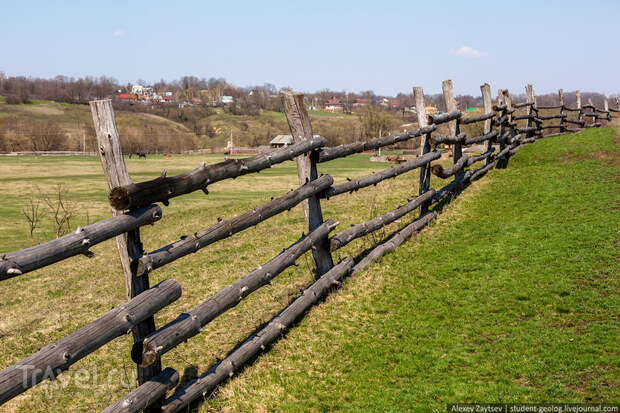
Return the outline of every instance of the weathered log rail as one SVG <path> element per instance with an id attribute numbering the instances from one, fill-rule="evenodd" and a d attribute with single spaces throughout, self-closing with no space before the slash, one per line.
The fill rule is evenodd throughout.
<path id="1" fill-rule="evenodd" d="M 578 91 L 577 108 L 565 107 L 561 89 L 558 105 L 537 106 L 532 86 L 526 86 L 527 102 L 513 104 L 509 92 L 501 89 L 494 105 L 488 84 L 481 85 L 485 114 L 468 117 L 458 109 L 450 81 L 444 81 L 443 95 L 447 112 L 426 115 L 422 88 L 414 87 L 419 129 L 333 147 L 326 147 L 324 138 L 314 138 L 302 96 L 289 93 L 283 96 L 285 111 L 295 144 L 250 158 L 229 160 L 199 168 L 175 177 L 162 176 L 148 182 L 132 183 L 126 172 L 110 101 L 96 101 L 91 105 L 102 147 L 100 153 L 110 188 L 109 201 L 117 211 L 114 217 L 96 223 L 54 240 L 19 251 L 0 255 L 0 281 L 18 276 L 79 254 L 90 255 L 90 247 L 116 236 L 130 300 L 75 332 L 0 372 L 0 405 L 50 376 L 48 370 L 55 376 L 79 360 L 127 331 L 135 332 L 131 355 L 139 374 L 139 387 L 108 407 L 104 412 L 172 412 L 184 409 L 193 401 L 206 395 L 240 369 L 345 277 L 359 272 L 375 260 L 393 250 L 431 222 L 441 210 L 441 203 L 496 167 L 506 167 L 509 159 L 523 146 L 544 138 L 601 126 L 620 110 L 605 105 L 605 110 L 590 104 L 582 105 Z M 151 271 L 258 224 L 299 204 L 304 207 L 306 234 L 269 261 L 160 327 L 155 329 L 152 315 L 181 296 L 181 286 L 171 279 L 149 288 L 148 275 Z M 162 355 L 201 332 L 201 328 L 263 286 L 312 250 L 318 278 L 304 293 L 264 327 L 221 361 L 196 379 L 177 389 L 179 374 L 172 368 L 161 369 Z M 284 195 L 243 214 L 222 221 L 149 253 L 143 253 L 138 231 L 141 226 L 154 223 L 162 218 L 162 209 L 155 202 L 168 203 L 169 199 L 198 190 L 208 193 L 207 186 L 215 182 L 259 171 L 285 161 L 297 159 L 300 186 Z M 420 174 L 418 196 L 395 209 L 329 236 L 338 224 L 322 217 L 321 200 L 381 183 L 419 168 Z M 318 174 L 317 165 L 354 154 L 389 146 L 421 136 L 420 155 L 399 165 L 336 185 L 331 176 Z M 357 240 L 409 216 L 418 208 L 419 216 L 355 261 L 347 257 L 334 266 L 331 253 Z M 484 133 L 472 137 L 460 132 L 460 126 L 484 121 Z M 441 158 L 440 144 L 452 145 L 452 166 L 434 162 Z M 442 179 L 455 178 L 437 190 L 430 186 L 431 173 Z M 483 143 L 483 152 L 464 156 L 462 148 Z M 433 135 L 441 124 L 447 124 L 449 135 Z M 544 136 L 544 130 L 560 130 Z M 545 123 L 559 118 L 559 124 Z M 483 161 L 477 169 L 467 169 Z M 540 112 L 560 109 L 558 113 Z"/>
<path id="2" fill-rule="evenodd" d="M 181 296 L 181 287 L 175 280 L 165 280 L 122 305 L 109 311 L 104 315 L 64 338 L 43 348 L 36 353 L 5 369 L 0 372 L 0 404 L 5 402 L 45 379 L 55 379 L 62 371 L 66 370 L 76 362 L 112 340 L 124 334 L 137 324 L 177 299 Z"/>
<path id="3" fill-rule="evenodd" d="M 15 252 L 0 255 L 0 280 L 11 278 L 52 264 L 70 257 L 81 254 L 92 257 L 91 247 L 107 240 L 145 225 L 151 224 L 162 218 L 162 209 L 157 205 L 152 205 L 147 207 L 112 217 L 85 227 L 78 227 L 74 232 L 53 240 Z"/>

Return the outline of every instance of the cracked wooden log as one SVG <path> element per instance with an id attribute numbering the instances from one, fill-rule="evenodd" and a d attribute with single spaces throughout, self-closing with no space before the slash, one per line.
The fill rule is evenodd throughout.
<path id="1" fill-rule="evenodd" d="M 466 138 L 466 133 L 462 132 L 455 136 L 449 135 L 431 136 L 431 140 L 433 144 L 434 145 L 445 144 L 449 144 L 462 143 Z"/>
<path id="2" fill-rule="evenodd" d="M 354 274 L 362 270 L 372 262 L 389 252 L 394 250 L 414 234 L 423 228 L 438 215 L 436 211 L 432 211 L 425 214 L 414 221 L 405 227 L 383 244 L 381 244 L 376 247 L 353 267 L 352 273 Z"/>
<path id="3" fill-rule="evenodd" d="M 156 401 L 165 396 L 168 391 L 173 389 L 179 383 L 179 375 L 177 371 L 171 368 L 166 368 L 157 376 L 153 377 L 125 396 L 121 399 L 106 408 L 102 413 L 136 413 L 142 411 Z"/>
<path id="4" fill-rule="evenodd" d="M 428 164 L 432 161 L 440 158 L 441 152 L 433 151 L 407 161 L 397 166 L 383 170 L 361 178 L 353 180 L 337 185 L 331 187 L 320 196 L 328 198 L 344 193 L 356 191 L 361 188 L 376 184 L 384 180 L 395 177 L 399 175 Z"/>
<path id="5" fill-rule="evenodd" d="M 357 142 L 331 147 L 322 148 L 316 151 L 317 161 L 318 163 L 324 162 L 369 150 L 374 150 L 386 146 L 392 145 L 396 143 L 405 141 L 410 139 L 416 137 L 433 132 L 437 128 L 433 124 L 419 129 L 372 139 L 364 142 Z"/>
<path id="6" fill-rule="evenodd" d="M 96 320 L 56 342 L 45 346 L 36 353 L 5 369 L 0 372 L 0 405 L 46 379 L 55 379 L 61 372 L 66 370 L 74 363 L 116 338 L 125 334 L 142 321 L 146 319 L 181 296 L 181 287 L 175 280 L 167 279 L 140 294 L 123 304 L 109 311 Z"/>
<path id="7" fill-rule="evenodd" d="M 487 113 L 485 114 L 476 116 L 461 118 L 460 122 L 462 123 L 460 124 L 469 124 L 483 121 L 494 118 L 497 115 L 494 113 Z"/>
<path id="8" fill-rule="evenodd" d="M 333 185 L 333 178 L 327 174 L 307 183 L 279 198 L 275 199 L 252 210 L 230 219 L 222 221 L 212 226 L 194 233 L 193 235 L 167 245 L 157 250 L 144 255 L 138 259 L 137 268 L 137 274 L 142 275 L 187 255 L 216 242 L 257 224 L 282 212 L 290 209 L 312 196 L 322 193 Z"/>
<path id="9" fill-rule="evenodd" d="M 222 180 L 260 171 L 287 160 L 292 160 L 299 155 L 308 152 L 325 145 L 325 138 L 319 137 L 308 140 L 304 140 L 274 151 L 243 159 L 232 159 L 209 165 L 203 165 L 187 173 L 171 177 L 160 177 L 153 180 L 117 187 L 111 190 L 109 197 L 112 207 L 118 210 L 135 209 L 156 202 L 162 202 L 166 205 L 170 198 L 193 192 L 197 190 L 206 190 L 208 185 Z"/>
<path id="10" fill-rule="evenodd" d="M 295 264 L 296 260 L 306 252 L 316 247 L 317 243 L 328 238 L 329 232 L 339 224 L 331 220 L 327 220 L 315 230 L 295 243 L 265 264 L 238 280 L 224 288 L 214 295 L 187 312 L 180 315 L 174 320 L 149 335 L 141 341 L 135 343 L 132 349 L 132 358 L 138 365 L 145 367 L 153 364 L 159 360 L 161 356 L 182 342 L 198 334 L 203 326 L 227 310 L 235 306 L 244 298 L 259 288 L 270 283 L 273 278 L 289 267 Z"/>
<path id="11" fill-rule="evenodd" d="M 465 139 L 463 144 L 465 145 L 469 145 L 490 140 L 494 138 L 500 133 L 496 130 L 494 130 L 489 132 L 482 135 L 477 136 L 470 138 Z"/>
<path id="12" fill-rule="evenodd" d="M 447 112 L 435 114 L 427 114 L 430 125 L 431 124 L 437 125 L 455 120 L 460 119 L 462 114 L 459 110 L 451 110 Z"/>
<path id="13" fill-rule="evenodd" d="M 85 227 L 78 227 L 76 231 L 53 240 L 18 251 L 0 255 L 0 281 L 13 277 L 44 267 L 62 260 L 80 254 L 90 256 L 89 248 L 102 242 L 145 225 L 151 224 L 161 219 L 162 211 L 158 205 L 151 205 L 145 208 L 112 217 Z"/>
<path id="14" fill-rule="evenodd" d="M 337 234 L 330 238 L 331 252 L 339 249 L 356 239 L 367 235 L 401 218 L 414 210 L 424 202 L 432 199 L 435 194 L 435 189 L 430 190 L 396 209 L 388 212 L 367 222 L 352 226 Z"/>
<path id="15" fill-rule="evenodd" d="M 349 275 L 354 264 L 352 259 L 347 257 L 322 276 L 309 287 L 295 300 L 259 331 L 251 336 L 219 363 L 197 378 L 191 381 L 185 386 L 177 390 L 171 397 L 166 400 L 162 409 L 163 413 L 170 413 L 186 410 L 191 402 L 199 398 L 205 398 L 212 392 L 215 387 L 236 373 L 247 363 L 284 333 L 299 317 L 315 304 L 335 286 L 339 285 L 343 278 Z"/>

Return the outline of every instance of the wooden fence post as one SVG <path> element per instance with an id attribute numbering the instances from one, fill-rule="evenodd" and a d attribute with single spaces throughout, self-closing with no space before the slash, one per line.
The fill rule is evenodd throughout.
<path id="1" fill-rule="evenodd" d="M 530 103 L 534 103 L 535 99 L 533 89 L 533 85 L 531 84 L 527 84 L 525 88 L 526 90 L 526 101 Z M 532 114 L 533 112 L 532 108 L 529 104 L 527 107 L 526 105 L 526 113 L 528 116 Z M 528 118 L 526 122 L 526 127 L 530 127 L 535 123 L 531 120 L 533 119 Z M 527 132 L 526 135 L 526 139 L 531 137 L 534 134 L 531 132 Z"/>
<path id="2" fill-rule="evenodd" d="M 506 117 L 506 121 L 509 125 L 512 121 L 512 114 L 508 113 L 512 106 L 511 100 L 508 89 L 504 90 L 501 90 L 501 101 L 498 96 L 499 105 L 503 103 L 506 107 L 504 113 Z M 509 155 L 507 154 L 498 159 L 496 166 L 496 169 L 503 169 L 507 167 Z M 510 130 L 512 130 L 512 126 L 508 125 L 507 127 L 502 125 L 501 130 L 499 135 L 504 137 L 505 133 Z M 500 151 L 506 147 L 506 143 L 500 143 Z"/>
<path id="3" fill-rule="evenodd" d="M 457 103 L 454 97 L 452 80 L 444 80 L 442 83 L 443 96 L 447 112 L 457 110 Z M 449 134 L 456 137 L 460 132 L 460 120 L 454 120 L 449 122 L 448 121 Z M 452 145 L 453 158 L 453 162 L 455 165 L 462 156 L 462 147 L 461 143 L 456 143 Z M 455 179 L 460 180 L 464 174 L 464 170 L 460 170 L 455 176 Z"/>
<path id="4" fill-rule="evenodd" d="M 577 90 L 576 93 L 576 106 L 578 110 L 579 108 L 578 115 L 578 120 L 581 121 L 582 119 L 582 110 L 581 95 L 579 90 Z"/>
<path id="5" fill-rule="evenodd" d="M 492 113 L 492 100 L 490 84 L 486 83 L 480 86 L 483 99 L 484 110 L 484 114 Z M 492 129 L 492 119 L 487 119 L 484 123 L 484 134 L 490 133 Z M 485 153 L 491 150 L 492 146 L 492 139 L 488 139 L 484 145 L 484 151 Z M 493 162 L 492 156 L 489 156 L 485 159 L 484 164 L 485 166 Z"/>
<path id="6" fill-rule="evenodd" d="M 558 92 L 559 101 L 560 109 L 560 115 L 564 115 L 565 111 L 564 110 L 564 100 L 563 89 L 559 89 Z M 565 131 L 565 125 L 564 118 L 562 117 L 559 124 L 560 126 L 560 133 L 564 133 Z"/>
<path id="7" fill-rule="evenodd" d="M 418 128 L 422 128 L 428 126 L 428 122 L 425 107 L 424 96 L 422 87 L 413 87 L 418 124 Z M 430 185 L 431 171 L 430 164 L 426 164 L 420 168 L 419 193 L 421 195 L 430 189 Z M 431 147 L 430 143 L 431 133 L 428 133 L 421 136 L 420 156 L 430 152 Z M 420 207 L 420 215 L 423 215 L 427 213 L 430 205 L 430 201 L 425 201 Z"/>
<path id="8" fill-rule="evenodd" d="M 304 95 L 299 93 L 281 92 L 282 101 L 285 113 L 294 142 L 312 139 L 313 135 L 310 119 L 306 110 L 304 99 Z M 302 202 L 306 226 L 309 233 L 318 227 L 323 223 L 323 217 L 320 202 L 318 197 L 315 195 Z M 330 251 L 328 238 L 324 238 L 312 251 L 316 266 L 316 274 L 317 279 L 328 271 L 334 266 Z M 300 155 L 296 158 L 299 182 L 300 185 L 318 178 L 318 174 L 315 160 L 311 152 L 309 153 Z"/>
<path id="9" fill-rule="evenodd" d="M 98 145 L 98 149 L 105 177 L 110 190 L 116 187 L 132 183 L 125 164 L 119 136 L 116 126 L 114 113 L 111 100 L 107 99 L 89 102 L 91 109 Z M 137 276 L 134 261 L 140 258 L 143 254 L 143 249 L 138 228 L 125 234 L 116 237 L 117 248 L 124 274 L 127 298 L 130 299 L 149 289 L 149 279 L 148 274 Z M 134 327 L 132 331 L 135 343 L 155 330 L 154 318 L 151 316 Z M 159 361 L 153 365 L 145 368 L 138 367 L 138 383 L 142 384 L 161 372 L 161 365 Z M 159 407 L 156 402 L 153 409 L 148 411 L 158 411 Z M 112 215 L 117 215 L 123 212 L 114 210 Z"/>

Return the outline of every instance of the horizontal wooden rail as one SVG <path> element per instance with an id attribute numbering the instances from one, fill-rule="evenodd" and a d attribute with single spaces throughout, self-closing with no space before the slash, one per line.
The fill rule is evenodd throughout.
<path id="1" fill-rule="evenodd" d="M 116 216 L 84 227 L 78 227 L 76 231 L 53 240 L 15 252 L 0 255 L 0 280 L 11 278 L 49 265 L 70 257 L 81 254 L 89 256 L 93 255 L 88 249 L 94 245 L 144 225 L 151 224 L 160 219 L 162 215 L 162 209 L 155 204 L 150 206 L 134 211 Z"/>
<path id="2" fill-rule="evenodd" d="M 518 128 L 516 129 L 518 133 L 525 133 L 534 132 L 538 130 L 540 128 L 537 126 L 532 126 L 528 127 Z"/>
<path id="3" fill-rule="evenodd" d="M 550 105 L 546 106 L 537 106 L 537 109 L 542 110 L 548 110 L 559 109 L 563 108 L 563 105 Z"/>
<path id="4" fill-rule="evenodd" d="M 4 403 L 12 398 L 45 379 L 53 379 L 76 362 L 112 340 L 126 333 L 132 328 L 181 296 L 181 287 L 175 280 L 167 279 L 140 294 L 123 304 L 109 311 L 99 318 L 60 340 L 44 347 L 36 353 L 5 369 L 0 372 L 0 404 Z"/>
<path id="5" fill-rule="evenodd" d="M 414 234 L 419 231 L 437 216 L 437 211 L 433 211 L 427 213 L 414 221 L 405 227 L 383 244 L 381 244 L 376 247 L 353 267 L 352 273 L 356 273 L 362 270 L 366 267 L 373 261 L 379 258 L 389 252 L 394 250 L 400 245 Z"/>
<path id="6" fill-rule="evenodd" d="M 469 124 L 486 120 L 491 119 L 496 116 L 496 114 L 491 112 L 491 113 L 476 116 L 470 117 L 461 118 L 461 121 L 460 119 L 461 124 Z"/>
<path id="7" fill-rule="evenodd" d="M 461 111 L 455 110 L 453 111 L 435 114 L 431 114 L 427 115 L 430 124 L 434 124 L 436 125 L 452 121 L 453 120 L 460 119 L 462 115 Z"/>
<path id="8" fill-rule="evenodd" d="M 327 174 L 307 183 L 279 198 L 273 200 L 241 215 L 220 222 L 212 226 L 194 233 L 193 235 L 180 240 L 144 255 L 138 261 L 137 274 L 142 275 L 216 242 L 257 224 L 284 211 L 288 210 L 312 196 L 322 193 L 333 184 L 333 178 Z"/>
<path id="9" fill-rule="evenodd" d="M 165 401 L 162 412 L 169 413 L 186 410 L 192 401 L 207 396 L 218 385 L 233 375 L 265 348 L 279 337 L 305 312 L 316 303 L 331 289 L 350 273 L 354 264 L 352 259 L 347 257 L 322 276 L 303 292 L 301 296 L 294 301 L 264 327 L 248 339 L 219 363 L 204 374 L 190 382 L 185 386 L 177 390 L 170 398 Z"/>
<path id="10" fill-rule="evenodd" d="M 358 238 L 369 234 L 397 220 L 413 211 L 426 201 L 431 200 L 435 193 L 435 189 L 430 190 L 412 200 L 396 209 L 386 213 L 367 222 L 352 226 L 337 234 L 330 238 L 330 247 L 331 251 L 338 250 L 352 241 Z"/>
<path id="11" fill-rule="evenodd" d="M 448 144 L 463 143 L 466 138 L 466 133 L 462 132 L 455 136 L 449 135 L 431 136 L 431 140 L 434 145 L 443 144 Z"/>
<path id="12" fill-rule="evenodd" d="M 540 127 L 540 129 L 544 130 L 547 129 L 563 129 L 564 127 L 564 125 L 560 125 L 559 124 L 555 125 L 545 125 Z"/>
<path id="13" fill-rule="evenodd" d="M 166 393 L 177 385 L 179 381 L 179 375 L 177 371 L 171 368 L 165 368 L 159 375 L 152 378 L 147 381 L 121 399 L 106 408 L 102 413 L 136 413 L 142 411 L 159 399 L 165 397 Z"/>
<path id="14" fill-rule="evenodd" d="M 565 106 L 564 107 L 563 105 L 562 110 L 566 111 L 579 112 L 583 109 L 576 108 L 572 108 Z"/>
<path id="15" fill-rule="evenodd" d="M 380 171 L 364 177 L 333 186 L 323 193 L 323 197 L 329 198 L 347 192 L 352 192 L 365 187 L 376 184 L 386 179 L 393 178 L 399 175 L 427 164 L 436 159 L 440 158 L 441 152 L 433 151 L 407 161 L 397 166 Z"/>
<path id="16" fill-rule="evenodd" d="M 311 249 L 321 241 L 327 239 L 330 231 L 337 226 L 337 222 L 328 219 L 316 229 L 292 245 L 270 261 L 256 269 L 244 277 L 227 286 L 211 297 L 148 336 L 142 341 L 135 343 L 132 350 L 132 359 L 143 368 L 155 363 L 165 353 L 187 339 L 198 334 L 203 326 L 227 310 L 235 306 L 244 298 L 259 288 L 269 283 L 276 276 L 289 267 L 293 265 L 300 256 Z"/>
<path id="17" fill-rule="evenodd" d="M 495 164 L 494 163 L 490 163 L 476 170 L 472 171 L 471 175 L 469 175 L 468 180 L 471 181 L 475 181 L 475 180 L 479 179 L 490 170 L 494 168 Z M 502 152 L 504 152 L 508 154 L 512 148 L 508 146 Z M 498 152 L 498 159 L 500 156 L 499 156 L 501 152 L 499 154 Z"/>
<path id="18" fill-rule="evenodd" d="M 587 128 L 601 127 L 603 125 L 600 123 L 594 123 L 592 124 L 585 124 L 584 127 Z"/>
<path id="19" fill-rule="evenodd" d="M 514 102 L 513 107 L 517 109 L 529 106 L 534 106 L 536 105 L 535 102 L 521 102 L 519 103 L 515 103 Z M 538 109 L 541 109 L 541 107 L 538 107 Z"/>
<path id="20" fill-rule="evenodd" d="M 567 114 L 555 114 L 557 115 L 553 115 L 545 116 L 539 115 L 538 118 L 542 120 L 562 119 L 563 119 L 567 117 Z"/>
<path id="21" fill-rule="evenodd" d="M 170 198 L 200 190 L 207 191 L 207 186 L 222 180 L 260 171 L 287 160 L 292 160 L 297 156 L 325 145 L 325 139 L 320 137 L 304 140 L 283 148 L 277 149 L 271 152 L 260 154 L 253 157 L 241 159 L 232 159 L 209 165 L 204 164 L 192 171 L 178 176 L 168 177 L 162 176 L 153 180 L 117 187 L 111 190 L 109 197 L 111 205 L 118 210 L 135 209 L 156 202 L 162 202 L 166 205 Z"/>
<path id="22" fill-rule="evenodd" d="M 585 122 L 580 120 L 566 119 L 563 122 L 565 123 L 574 124 L 582 126 L 586 123 Z"/>
<path id="23" fill-rule="evenodd" d="M 461 170 L 475 163 L 485 159 L 490 156 L 494 153 L 494 149 L 490 148 L 492 149 L 480 155 L 472 156 L 463 156 L 454 164 L 451 167 L 444 169 L 442 165 L 435 165 L 431 168 L 431 172 L 436 176 L 440 178 L 445 179 L 456 174 Z"/>
<path id="24" fill-rule="evenodd" d="M 324 162 L 369 150 L 373 150 L 390 145 L 433 132 L 437 126 L 431 125 L 419 129 L 372 139 L 362 142 L 357 142 L 331 147 L 322 148 L 316 151 L 317 155 L 317 162 Z"/>
<path id="25" fill-rule="evenodd" d="M 465 139 L 463 143 L 463 145 L 469 145 L 486 141 L 494 138 L 498 135 L 498 131 L 496 130 L 492 130 L 491 132 L 481 135 L 470 138 Z"/>

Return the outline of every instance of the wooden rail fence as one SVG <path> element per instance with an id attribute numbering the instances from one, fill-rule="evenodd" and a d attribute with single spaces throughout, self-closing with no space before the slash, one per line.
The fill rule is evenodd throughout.
<path id="1" fill-rule="evenodd" d="M 18 276 L 79 254 L 91 255 L 89 247 L 115 236 L 124 274 L 128 301 L 104 314 L 73 333 L 0 372 L 0 405 L 39 383 L 50 369 L 56 376 L 86 355 L 131 330 L 135 341 L 130 356 L 137 366 L 139 387 L 104 410 L 108 412 L 176 412 L 208 394 L 277 338 L 301 315 L 344 278 L 362 270 L 373 261 L 395 248 L 424 227 L 438 215 L 440 209 L 432 207 L 481 177 L 494 167 L 505 168 L 510 158 L 524 145 L 540 139 L 599 126 L 611 120 L 613 112 L 620 112 L 620 103 L 616 101 L 617 109 L 610 108 L 607 100 L 602 110 L 589 103 L 582 105 L 579 91 L 575 108 L 565 107 L 563 90 L 559 89 L 557 105 L 538 107 L 532 85 L 526 85 L 526 102 L 513 103 L 507 90 L 499 90 L 496 101 L 492 101 L 490 85 L 481 85 L 484 110 L 482 115 L 467 117 L 458 109 L 451 80 L 442 83 L 446 113 L 426 115 L 423 88 L 413 87 L 419 128 L 401 133 L 328 148 L 323 138 L 314 138 L 302 95 L 283 91 L 281 98 L 294 142 L 290 146 L 245 159 L 233 159 L 210 165 L 204 164 L 182 175 L 167 177 L 165 171 L 158 179 L 136 183 L 131 181 L 125 165 L 111 102 L 107 100 L 90 102 L 103 169 L 110 190 L 109 199 L 115 215 L 54 240 L 19 251 L 0 255 L 0 281 Z M 165 280 L 154 286 L 149 285 L 148 273 L 167 264 L 290 209 L 302 203 L 307 234 L 269 261 L 161 327 L 156 327 L 153 318 L 154 313 L 181 297 L 181 287 L 175 280 Z M 180 343 L 198 334 L 202 327 L 272 280 L 308 251 L 312 252 L 316 267 L 316 281 L 278 315 L 210 370 L 178 389 L 179 374 L 171 368 L 161 369 L 161 356 Z M 299 187 L 272 201 L 148 253 L 143 252 L 139 231 L 140 227 L 163 219 L 159 201 L 167 206 L 171 198 L 198 190 L 208 193 L 208 184 L 260 171 L 287 160 L 297 160 Z M 360 223 L 330 236 L 339 223 L 323 219 L 322 208 L 331 197 L 356 191 L 419 168 L 419 195 L 414 199 L 365 223 Z M 420 155 L 401 164 L 364 177 L 336 184 L 331 176 L 317 173 L 320 163 L 409 140 L 421 136 Z M 420 216 L 357 260 L 347 257 L 335 265 L 331 253 L 350 243 L 410 214 L 418 208 Z M 440 145 L 452 145 L 452 167 L 432 163 L 441 157 Z M 483 134 L 467 137 L 460 126 L 484 122 Z M 455 177 L 443 187 L 430 188 L 431 174 L 443 179 Z M 478 155 L 464 155 L 463 148 L 480 143 L 484 148 Z M 436 135 L 438 124 L 448 125 L 448 135 Z M 477 169 L 467 169 L 481 162 Z"/>

